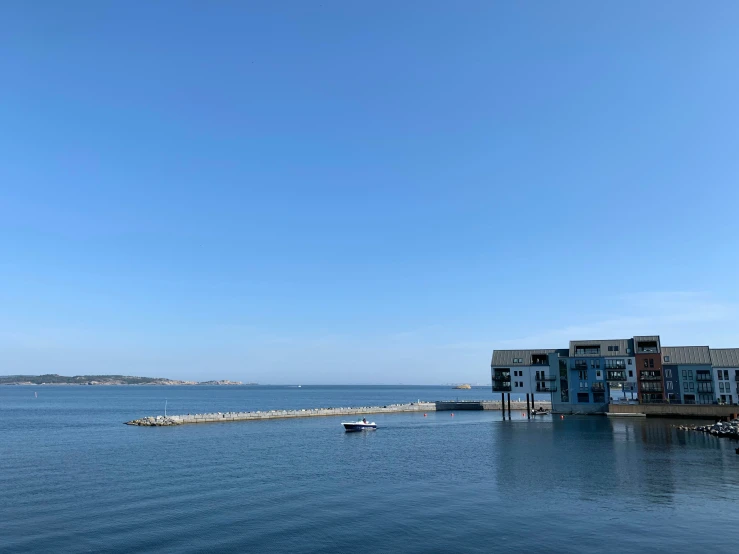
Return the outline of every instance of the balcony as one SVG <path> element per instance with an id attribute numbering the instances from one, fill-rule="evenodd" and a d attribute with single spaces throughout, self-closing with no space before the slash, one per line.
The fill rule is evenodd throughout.
<path id="1" fill-rule="evenodd" d="M 660 382 L 662 381 L 662 377 L 661 375 L 657 375 L 643 374 L 643 372 L 640 376 L 640 380 L 643 381 L 653 381 Z"/>
<path id="2" fill-rule="evenodd" d="M 636 354 L 651 354 L 658 353 L 659 350 L 657 341 L 645 341 L 636 343 Z"/>
<path id="3" fill-rule="evenodd" d="M 596 382 L 592 384 L 591 389 L 594 392 L 605 392 L 605 383 L 601 382 Z"/>
<path id="4" fill-rule="evenodd" d="M 626 381 L 626 376 L 624 371 L 607 371 L 607 380 L 610 381 L 614 381 L 621 382 Z"/>
<path id="5" fill-rule="evenodd" d="M 641 392 L 644 393 L 663 393 L 663 388 L 661 383 L 647 383 L 642 385 Z"/>
<path id="6" fill-rule="evenodd" d="M 557 380 L 556 376 L 541 375 L 537 375 L 535 379 L 536 381 L 540 381 L 553 382 Z"/>
<path id="7" fill-rule="evenodd" d="M 571 369 L 576 370 L 587 370 L 588 368 L 587 362 L 582 363 L 580 362 L 576 362 L 575 366 Z"/>
<path id="8" fill-rule="evenodd" d="M 537 383 L 536 392 L 547 393 L 552 392 L 556 392 L 557 390 L 557 385 L 555 384 Z"/>
<path id="9" fill-rule="evenodd" d="M 510 392 L 512 388 L 510 381 L 494 381 L 492 388 L 493 392 Z"/>
<path id="10" fill-rule="evenodd" d="M 710 374 L 697 374 L 696 377 L 696 381 L 701 382 L 712 382 L 712 378 Z"/>
<path id="11" fill-rule="evenodd" d="M 600 356 L 600 348 L 576 348 L 575 352 L 575 356 Z"/>

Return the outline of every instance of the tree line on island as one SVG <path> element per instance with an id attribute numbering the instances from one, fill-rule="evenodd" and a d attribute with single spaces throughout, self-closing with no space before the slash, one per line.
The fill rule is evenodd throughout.
<path id="1" fill-rule="evenodd" d="M 115 375 L 85 375 L 68 377 L 55 374 L 47 374 L 38 376 L 26 375 L 18 375 L 0 376 L 0 385 L 243 385 L 242 381 L 219 380 L 201 381 L 203 382 L 177 380 L 161 378 Z M 256 383 L 246 383 L 246 385 L 256 385 Z"/>

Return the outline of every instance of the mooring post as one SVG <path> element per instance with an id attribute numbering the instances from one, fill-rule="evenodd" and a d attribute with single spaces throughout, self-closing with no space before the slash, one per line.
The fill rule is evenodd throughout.
<path id="1" fill-rule="evenodd" d="M 508 412 L 509 420 L 511 417 L 511 406 L 510 393 L 507 393 L 508 408 Z"/>
<path id="2" fill-rule="evenodd" d="M 527 418 L 530 419 L 531 417 L 531 409 L 529 403 L 529 393 L 527 393 L 526 396 L 527 415 Z"/>
<path id="3" fill-rule="evenodd" d="M 503 415 L 503 419 L 505 419 L 505 394 L 503 391 L 501 394 L 501 410 Z"/>

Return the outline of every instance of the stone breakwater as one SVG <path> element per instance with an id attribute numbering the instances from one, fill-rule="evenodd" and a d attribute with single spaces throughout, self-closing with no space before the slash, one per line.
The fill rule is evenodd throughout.
<path id="1" fill-rule="evenodd" d="M 707 433 L 715 436 L 739 439 L 739 419 L 735 419 L 730 421 L 720 422 L 711 425 L 697 426 L 688 426 L 682 425 L 676 426 L 678 429 L 686 431 L 695 431 Z"/>
<path id="2" fill-rule="evenodd" d="M 127 422 L 126 425 L 143 426 L 170 426 L 199 423 L 215 423 L 235 421 L 246 421 L 276 419 L 348 415 L 346 416 L 385 413 L 420 412 L 436 411 L 436 405 L 433 401 L 416 403 L 369 407 L 324 408 L 295 410 L 272 410 L 268 411 L 215 413 L 144 417 Z"/>

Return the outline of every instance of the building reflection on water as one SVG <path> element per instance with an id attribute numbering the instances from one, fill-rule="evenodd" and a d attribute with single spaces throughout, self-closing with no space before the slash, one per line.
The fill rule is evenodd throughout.
<path id="1" fill-rule="evenodd" d="M 546 503 L 548 498 L 557 498 L 559 502 L 574 501 L 587 502 L 595 498 L 621 503 L 638 498 L 650 504 L 672 504 L 677 494 L 690 494 L 698 487 L 716 487 L 716 469 L 721 468 L 721 482 L 739 487 L 733 450 L 736 442 L 696 432 L 681 431 L 674 426 L 684 423 L 676 420 L 637 418 L 609 418 L 597 416 L 566 417 L 562 420 L 556 416 L 543 420 L 516 419 L 494 422 L 493 427 L 495 437 L 492 455 L 497 486 L 500 494 L 514 498 L 530 498 L 532 502 Z"/>

